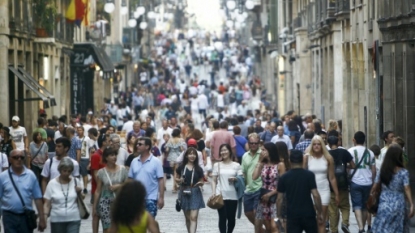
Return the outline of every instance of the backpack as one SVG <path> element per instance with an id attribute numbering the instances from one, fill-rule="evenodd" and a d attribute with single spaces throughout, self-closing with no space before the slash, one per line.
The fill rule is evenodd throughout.
<path id="1" fill-rule="evenodd" d="M 342 153 L 338 153 L 336 157 L 338 158 L 333 157 L 334 161 L 334 174 L 336 178 L 337 184 L 339 190 L 347 190 L 348 188 L 348 178 L 347 173 L 346 166 L 343 162 L 342 157 Z"/>

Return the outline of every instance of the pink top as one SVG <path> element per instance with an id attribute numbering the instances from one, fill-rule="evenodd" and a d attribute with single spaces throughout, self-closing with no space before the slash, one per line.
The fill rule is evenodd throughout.
<path id="1" fill-rule="evenodd" d="M 213 147 L 213 151 L 211 151 L 212 158 L 215 160 L 221 160 L 219 151 L 219 147 L 223 144 L 229 144 L 233 150 L 236 146 L 235 140 L 232 133 L 226 130 L 222 129 L 219 130 L 214 132 L 210 144 L 211 142 L 211 147 Z"/>

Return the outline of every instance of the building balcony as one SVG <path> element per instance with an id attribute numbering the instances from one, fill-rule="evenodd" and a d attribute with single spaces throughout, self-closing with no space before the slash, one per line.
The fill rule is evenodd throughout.
<path id="1" fill-rule="evenodd" d="M 348 18 L 351 16 L 349 15 L 350 9 L 350 1 L 348 0 L 336 0 L 335 5 L 335 16 L 338 18 Z"/>

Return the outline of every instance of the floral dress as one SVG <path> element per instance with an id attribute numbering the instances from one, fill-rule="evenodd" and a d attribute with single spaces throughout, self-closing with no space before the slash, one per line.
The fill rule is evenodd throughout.
<path id="1" fill-rule="evenodd" d="M 278 165 L 276 164 L 274 165 L 264 165 L 263 170 L 262 168 L 261 175 L 263 184 L 262 188 L 265 189 L 273 191 L 276 190 L 278 181 L 279 179 L 278 169 Z M 261 201 L 258 205 L 256 213 L 256 219 L 261 219 L 270 220 L 275 218 L 276 216 L 276 203 L 264 202 Z"/>
<path id="2" fill-rule="evenodd" d="M 405 201 L 404 186 L 409 185 L 409 172 L 405 169 L 401 169 L 395 174 L 394 174 L 388 186 L 382 183 L 381 193 L 379 203 L 378 211 L 372 227 L 372 231 L 378 233 L 405 232 L 404 227 L 406 221 L 405 217 L 407 214 L 406 210 Z M 380 183 L 380 173 L 378 173 L 375 180 L 375 183 Z"/>
<path id="3" fill-rule="evenodd" d="M 110 185 L 123 184 L 128 177 L 127 169 L 123 166 L 119 166 L 121 167 L 115 172 L 110 172 L 104 168 L 100 169 L 97 173 L 97 176 L 102 182 L 100 197 L 97 208 L 102 223 L 103 229 L 109 229 L 111 221 L 110 214 L 110 206 L 116 196 L 115 192 L 110 190 Z"/>
<path id="4" fill-rule="evenodd" d="M 182 151 L 182 148 L 185 149 L 186 145 L 185 141 L 181 139 L 176 142 L 172 141 L 174 140 L 169 140 L 166 145 L 166 149 L 167 147 L 169 150 L 167 158 L 168 163 L 169 162 L 173 162 L 175 163 L 177 159 L 180 155 Z"/>

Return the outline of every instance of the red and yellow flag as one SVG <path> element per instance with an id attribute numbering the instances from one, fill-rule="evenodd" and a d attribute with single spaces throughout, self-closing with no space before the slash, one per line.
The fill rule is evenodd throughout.
<path id="1" fill-rule="evenodd" d="M 89 1 L 87 0 L 71 0 L 66 13 L 66 18 L 68 22 L 75 23 L 79 28 L 85 16 L 87 10 L 86 9 L 87 4 L 84 3 L 84 1 Z"/>

